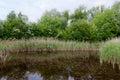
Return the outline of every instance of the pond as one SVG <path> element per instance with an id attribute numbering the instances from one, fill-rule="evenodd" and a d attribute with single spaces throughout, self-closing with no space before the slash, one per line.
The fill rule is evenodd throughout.
<path id="1" fill-rule="evenodd" d="M 111 64 L 106 63 L 100 64 L 99 56 L 95 53 L 88 53 L 90 52 L 84 53 L 65 53 L 61 52 L 63 53 L 54 53 L 32 54 L 22 54 L 18 56 L 19 55 L 12 55 L 12 59 L 11 61 L 7 61 L 6 65 L 8 66 L 4 67 L 1 67 L 0 70 L 0 80 L 120 80 L 120 74 L 119 69 L 117 65 L 115 65 L 114 69 Z M 68 55 L 73 55 L 71 56 L 66 56 Z M 87 55 L 90 54 L 89 56 Z M 77 56 L 74 56 L 75 55 Z M 17 64 L 18 63 L 20 64 Z"/>

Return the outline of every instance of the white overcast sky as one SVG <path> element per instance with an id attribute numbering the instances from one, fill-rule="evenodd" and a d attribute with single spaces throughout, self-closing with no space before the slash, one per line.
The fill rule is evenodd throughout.
<path id="1" fill-rule="evenodd" d="M 66 10 L 73 11 L 76 7 L 77 9 L 80 5 L 84 5 L 88 8 L 92 8 L 91 7 L 100 5 L 111 6 L 116 0 L 0 0 L 0 19 L 4 20 L 9 12 L 13 10 L 17 13 L 20 12 L 21 12 L 26 15 L 28 16 L 30 21 L 34 21 L 38 20 L 41 16 L 46 10 L 50 10 L 54 8 L 55 8 L 59 11 L 63 11 Z M 120 0 L 118 0 L 116 1 L 120 1 Z"/>

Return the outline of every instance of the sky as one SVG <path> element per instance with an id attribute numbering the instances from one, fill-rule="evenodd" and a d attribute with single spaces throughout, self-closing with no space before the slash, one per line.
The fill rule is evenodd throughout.
<path id="1" fill-rule="evenodd" d="M 120 1 L 120 0 L 0 0 L 0 20 L 4 20 L 10 11 L 14 10 L 16 13 L 21 12 L 23 12 L 21 13 L 28 16 L 30 21 L 37 21 L 43 14 L 47 9 L 48 11 L 55 8 L 59 11 L 70 10 L 68 11 L 73 11 L 81 5 L 84 5 L 89 9 L 94 6 L 104 5 L 108 7 L 109 6 L 110 6 L 116 1 Z"/>

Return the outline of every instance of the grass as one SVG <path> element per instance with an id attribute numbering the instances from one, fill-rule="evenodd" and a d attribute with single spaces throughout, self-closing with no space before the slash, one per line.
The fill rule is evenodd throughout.
<path id="1" fill-rule="evenodd" d="M 90 51 L 98 51 L 99 49 L 100 54 L 99 54 L 101 64 L 103 62 L 108 62 L 113 64 L 113 68 L 115 63 L 116 64 L 120 65 L 120 40 L 119 38 L 106 41 L 107 42 L 98 42 L 92 43 L 86 42 L 82 41 L 84 42 L 72 41 L 63 41 L 54 39 L 46 38 L 48 39 L 32 38 L 34 39 L 24 40 L 26 39 L 16 40 L 1 40 L 0 43 L 0 61 L 3 65 L 6 61 L 12 60 L 10 59 L 14 59 L 14 57 L 10 56 L 11 54 L 16 55 L 16 53 L 18 57 L 16 57 L 16 60 L 22 53 L 24 56 L 24 53 L 28 53 L 29 56 L 29 53 L 33 54 L 39 52 L 37 53 L 41 53 L 40 54 L 44 52 L 44 53 L 46 52 L 57 53 L 63 51 L 64 51 L 68 52 L 68 54 L 65 53 L 66 54 L 56 54 L 54 57 L 53 54 L 50 54 L 46 57 L 40 56 L 42 57 L 38 56 L 40 57 L 34 56 L 29 58 L 32 62 L 32 58 L 34 60 L 36 58 L 42 61 L 43 60 L 49 60 L 54 59 L 54 60 L 58 58 L 58 59 L 61 58 L 71 58 L 75 56 L 83 56 L 87 57 L 87 56 L 91 55 L 90 52 Z M 74 52 L 75 51 L 79 52 L 83 51 L 87 51 L 90 53 L 84 54 L 86 55 L 82 54 L 78 54 L 80 55 L 73 53 L 75 54 L 69 54 L 69 51 L 70 52 Z M 96 55 L 95 56 L 97 55 L 93 53 L 92 55 Z M 22 61 L 22 56 L 21 59 Z"/>
<path id="2" fill-rule="evenodd" d="M 3 62 L 6 60 L 9 54 L 19 54 L 25 52 L 49 52 L 64 51 L 78 51 L 82 50 L 85 51 L 94 50 L 92 51 L 96 50 L 94 51 L 98 50 L 101 44 L 99 43 L 93 43 L 85 42 L 69 41 L 62 41 L 54 39 L 46 39 L 32 38 L 34 39 L 24 40 L 25 39 L 19 40 L 1 40 L 0 43 L 0 57 Z"/>
<path id="3" fill-rule="evenodd" d="M 103 62 L 108 62 L 113 64 L 113 68 L 115 64 L 116 64 L 120 65 L 120 39 L 118 38 L 115 39 L 113 39 L 108 41 L 101 47 L 100 52 L 100 60 L 101 64 Z M 119 67 L 120 67 L 120 66 L 119 65 Z"/>
<path id="4" fill-rule="evenodd" d="M 94 43 L 82 42 L 68 41 L 62 41 L 56 40 L 46 39 L 48 40 L 42 39 L 30 39 L 28 40 L 11 40 L 1 41 L 0 44 L 0 51 L 4 51 L 17 50 L 26 49 L 31 48 L 36 50 L 39 49 L 64 49 L 62 50 L 67 49 L 65 50 L 70 49 L 68 50 L 73 49 L 71 50 L 76 49 L 95 49 L 99 47 L 99 43 L 96 43 L 92 44 Z"/>

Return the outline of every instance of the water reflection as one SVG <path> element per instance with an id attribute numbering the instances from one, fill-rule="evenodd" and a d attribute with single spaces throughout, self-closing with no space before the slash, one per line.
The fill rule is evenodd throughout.
<path id="1" fill-rule="evenodd" d="M 116 66 L 114 70 L 111 65 L 106 63 L 105 63 L 102 65 L 100 65 L 99 60 L 98 58 L 91 56 L 89 58 L 85 58 L 77 57 L 66 59 L 58 59 L 51 61 L 47 61 L 39 63 L 33 65 L 29 64 L 23 64 L 18 66 L 6 68 L 7 69 L 0 69 L 0 80 L 120 80 L 120 73 L 118 68 L 116 64 Z"/>
<path id="2" fill-rule="evenodd" d="M 41 76 L 42 75 L 36 72 L 31 72 L 27 71 L 25 75 L 26 80 L 43 80 L 43 77 Z"/>

